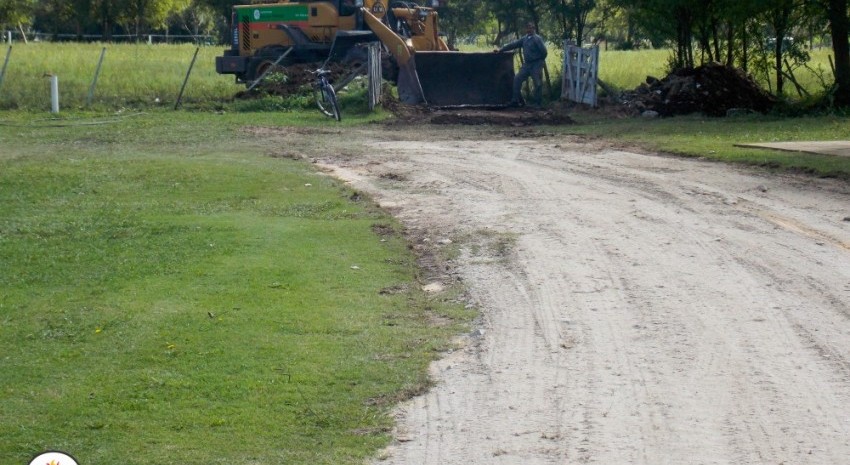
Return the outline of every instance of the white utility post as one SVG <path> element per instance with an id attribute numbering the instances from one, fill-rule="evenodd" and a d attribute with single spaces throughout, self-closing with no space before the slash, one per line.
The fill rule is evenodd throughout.
<path id="1" fill-rule="evenodd" d="M 47 75 L 50 79 L 51 105 L 51 113 L 59 113 L 59 93 L 58 76 L 51 74 Z"/>

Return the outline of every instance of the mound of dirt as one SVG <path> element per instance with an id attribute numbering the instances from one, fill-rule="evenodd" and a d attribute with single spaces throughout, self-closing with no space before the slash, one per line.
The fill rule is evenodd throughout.
<path id="1" fill-rule="evenodd" d="M 702 113 L 709 116 L 725 116 L 731 111 L 750 111 L 766 113 L 776 104 L 776 99 L 760 87 L 755 81 L 740 70 L 714 63 L 694 68 L 682 69 L 675 71 L 663 79 L 647 77 L 646 83 L 622 95 L 620 100 L 629 108 L 640 113 L 652 110 L 662 116 L 669 116 L 696 113 Z"/>
<path id="2" fill-rule="evenodd" d="M 260 84 L 250 91 L 242 91 L 236 94 L 236 98 L 243 99 L 250 99 L 266 95 L 275 95 L 286 96 L 301 92 L 315 81 L 316 77 L 313 72 L 320 67 L 322 63 L 305 63 L 289 65 L 285 67 L 279 66 L 273 67 Z M 331 71 L 329 78 L 331 84 L 347 73 L 347 68 L 337 63 L 328 63 L 325 68 Z"/>
<path id="3" fill-rule="evenodd" d="M 512 108 L 502 107 L 461 107 L 445 108 L 403 104 L 389 92 L 389 88 L 385 86 L 382 98 L 382 106 L 393 114 L 394 118 L 386 123 L 403 125 L 418 124 L 451 125 L 477 125 L 510 126 L 516 127 L 542 125 L 558 125 L 575 124 L 574 120 L 568 116 L 564 108 L 559 106 L 550 108 L 540 109 L 529 107 Z"/>
<path id="4" fill-rule="evenodd" d="M 448 125 L 470 125 L 511 126 L 515 127 L 545 125 L 558 125 L 575 124 L 574 120 L 564 113 L 549 109 L 517 108 L 457 108 L 445 109 L 411 105 L 384 105 L 394 114 L 395 118 L 387 123 L 404 125 L 419 124 Z"/>
<path id="5" fill-rule="evenodd" d="M 510 108 L 493 110 L 469 109 L 435 110 L 429 120 L 433 124 L 464 125 L 526 126 L 545 125 L 558 125 L 571 124 L 575 123 L 569 116 L 550 110 L 527 108 L 516 109 Z"/>

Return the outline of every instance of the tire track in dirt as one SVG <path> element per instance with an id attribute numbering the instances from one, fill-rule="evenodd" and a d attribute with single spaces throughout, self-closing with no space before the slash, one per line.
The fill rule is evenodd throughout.
<path id="1" fill-rule="evenodd" d="M 402 222 L 468 239 L 458 270 L 481 308 L 483 335 L 432 366 L 437 388 L 399 408 L 397 441 L 382 463 L 404 464 L 669 463 L 772 463 L 839 464 L 850 455 L 850 380 L 846 358 L 850 351 L 850 253 L 840 245 L 850 240 L 849 228 L 836 222 L 850 199 L 846 188 L 825 181 L 789 182 L 712 163 L 598 150 L 558 140 L 442 140 L 436 135 L 427 141 L 370 142 L 368 162 L 352 168 L 330 167 L 383 202 L 395 205 Z M 494 257 L 483 244 L 494 234 L 514 239 L 509 254 Z M 405 180 L 388 188 L 375 181 L 381 171 L 405 172 Z"/>

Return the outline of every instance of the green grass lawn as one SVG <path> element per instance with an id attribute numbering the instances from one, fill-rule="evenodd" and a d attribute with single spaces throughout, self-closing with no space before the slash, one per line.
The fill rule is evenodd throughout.
<path id="1" fill-rule="evenodd" d="M 609 118 L 604 112 L 584 111 L 574 115 L 579 124 L 560 128 L 562 132 L 616 140 L 653 150 L 686 156 L 764 167 L 781 171 L 800 172 L 823 177 L 832 177 L 850 180 L 850 158 L 844 157 L 737 147 L 735 144 L 767 142 L 848 140 L 850 132 L 850 117 L 831 115 L 793 118 L 757 115 L 723 118 L 712 118 L 696 115 L 671 118 L 652 119 L 638 118 Z"/>
<path id="2" fill-rule="evenodd" d="M 22 463 L 46 448 L 64 450 L 89 465 L 122 463 L 319 464 L 359 463 L 389 441 L 389 409 L 397 399 L 427 387 L 426 367 L 471 315 L 457 303 L 424 296 L 415 284 L 418 271 L 394 220 L 335 180 L 315 173 L 306 162 L 268 156 L 268 148 L 241 129 L 245 117 L 180 112 L 138 115 L 98 125 L 86 125 L 95 118 L 47 120 L 20 113 L 0 114 L 0 284 L 0 463 Z M 253 124 L 304 123 L 272 114 L 253 115 Z M 429 324 L 436 314 L 455 323 L 439 327 Z"/>

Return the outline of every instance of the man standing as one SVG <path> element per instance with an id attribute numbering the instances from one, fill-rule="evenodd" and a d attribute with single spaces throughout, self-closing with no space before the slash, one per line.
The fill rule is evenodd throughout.
<path id="1" fill-rule="evenodd" d="M 512 92 L 511 106 L 518 106 L 522 103 L 521 90 L 522 85 L 530 76 L 534 84 L 534 96 L 535 104 L 539 106 L 542 102 L 542 71 L 547 54 L 547 50 L 542 38 L 536 33 L 534 24 L 531 22 L 526 23 L 526 35 L 498 49 L 498 52 L 510 51 L 518 48 L 522 48 L 523 63 L 514 80 Z"/>

